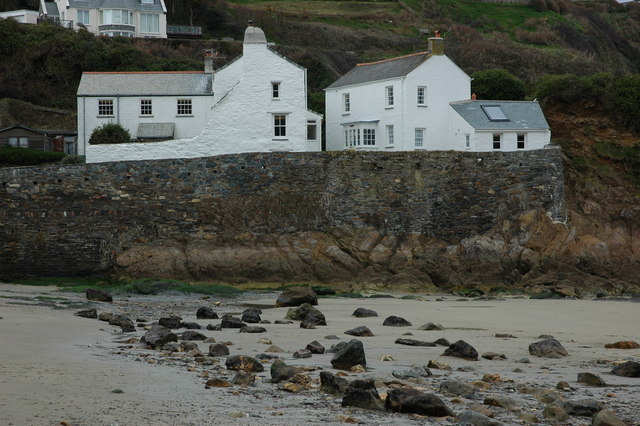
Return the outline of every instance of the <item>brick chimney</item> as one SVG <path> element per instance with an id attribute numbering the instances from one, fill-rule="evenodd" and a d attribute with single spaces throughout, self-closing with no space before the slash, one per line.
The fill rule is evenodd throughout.
<path id="1" fill-rule="evenodd" d="M 428 48 L 429 54 L 436 55 L 444 55 L 444 39 L 440 35 L 440 31 L 436 30 L 435 32 L 435 36 L 428 39 Z"/>

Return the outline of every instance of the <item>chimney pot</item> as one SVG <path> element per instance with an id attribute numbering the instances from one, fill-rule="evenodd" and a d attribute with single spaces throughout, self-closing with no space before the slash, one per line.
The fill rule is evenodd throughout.
<path id="1" fill-rule="evenodd" d="M 476 94 L 474 93 L 472 93 L 471 98 L 471 100 L 475 101 L 477 98 Z"/>

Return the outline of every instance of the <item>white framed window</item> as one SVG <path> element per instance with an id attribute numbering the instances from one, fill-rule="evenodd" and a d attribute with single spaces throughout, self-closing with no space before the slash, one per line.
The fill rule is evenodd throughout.
<path id="1" fill-rule="evenodd" d="M 281 83 L 279 82 L 271 82 L 272 90 L 272 99 L 279 99 L 280 97 L 280 87 Z"/>
<path id="2" fill-rule="evenodd" d="M 522 133 L 518 133 L 517 136 L 517 149 L 521 150 L 525 148 L 526 134 Z"/>
<path id="3" fill-rule="evenodd" d="M 287 130 L 286 126 L 287 116 L 286 114 L 273 114 L 273 136 L 276 138 L 283 138 L 287 136 Z"/>
<path id="4" fill-rule="evenodd" d="M 470 149 L 470 134 L 466 134 L 465 137 L 465 149 Z"/>
<path id="5" fill-rule="evenodd" d="M 8 140 L 8 144 L 13 147 L 28 148 L 29 142 L 29 138 L 27 137 L 20 137 L 17 136 L 13 137 L 9 137 Z"/>
<path id="6" fill-rule="evenodd" d="M 387 144 L 390 145 L 394 145 L 394 126 L 392 125 L 387 125 L 386 128 L 387 140 Z"/>
<path id="7" fill-rule="evenodd" d="M 376 144 L 375 141 L 375 129 L 371 128 L 367 128 L 363 129 L 363 135 L 362 142 L 363 140 L 363 145 L 368 146 L 373 146 Z"/>
<path id="8" fill-rule="evenodd" d="M 317 122 L 314 120 L 308 120 L 307 123 L 307 140 L 317 140 Z"/>
<path id="9" fill-rule="evenodd" d="M 140 13 L 140 31 L 147 33 L 160 33 L 159 24 L 159 14 L 150 14 Z"/>
<path id="10" fill-rule="evenodd" d="M 499 150 L 501 149 L 502 135 L 503 134 L 493 134 L 493 149 L 495 150 Z"/>
<path id="11" fill-rule="evenodd" d="M 351 128 L 346 130 L 345 131 L 345 146 L 348 147 L 353 147 L 360 146 L 361 144 L 361 129 L 357 128 Z"/>
<path id="12" fill-rule="evenodd" d="M 350 111 L 350 93 L 343 93 L 342 98 L 343 113 L 349 113 Z"/>
<path id="13" fill-rule="evenodd" d="M 415 131 L 415 147 L 420 148 L 424 146 L 424 139 L 425 129 L 423 128 L 416 128 Z"/>
<path id="14" fill-rule="evenodd" d="M 153 112 L 152 109 L 152 100 L 150 99 L 141 99 L 140 102 L 140 115 L 145 116 L 151 116 Z"/>
<path id="15" fill-rule="evenodd" d="M 386 86 L 385 89 L 385 95 L 386 93 L 385 99 L 385 103 L 386 107 L 393 107 L 394 105 L 394 87 L 392 86 Z"/>
<path id="16" fill-rule="evenodd" d="M 109 99 L 99 99 L 98 102 L 98 116 L 104 117 L 107 116 L 114 116 L 114 111 L 113 100 Z"/>
<path id="17" fill-rule="evenodd" d="M 89 15 L 89 10 L 77 10 L 77 23 L 79 24 L 88 25 L 90 24 Z"/>
<path id="18" fill-rule="evenodd" d="M 102 25 L 122 24 L 133 25 L 133 13 L 132 11 L 117 9 L 108 9 L 100 11 L 100 21 Z"/>
<path id="19" fill-rule="evenodd" d="M 156 0 L 141 0 L 141 3 L 144 4 L 154 4 L 154 1 Z"/>
<path id="20" fill-rule="evenodd" d="M 178 99 L 177 102 L 177 115 L 182 116 L 188 116 L 192 115 L 192 100 L 190 99 Z"/>
<path id="21" fill-rule="evenodd" d="M 426 106 L 426 86 L 418 86 L 417 89 L 417 105 L 422 106 Z"/>

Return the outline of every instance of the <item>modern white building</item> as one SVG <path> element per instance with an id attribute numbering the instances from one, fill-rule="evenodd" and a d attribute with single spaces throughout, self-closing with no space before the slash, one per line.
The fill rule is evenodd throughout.
<path id="1" fill-rule="evenodd" d="M 14 10 L 10 11 L 0 12 L 0 19 L 13 19 L 19 23 L 28 24 L 37 24 L 39 15 L 39 12 L 34 10 L 24 10 Z"/>
<path id="2" fill-rule="evenodd" d="M 470 83 L 472 79 L 444 54 L 444 38 L 434 37 L 429 39 L 429 51 L 371 63 L 360 64 L 325 89 L 326 113 L 326 150 L 374 150 L 403 151 L 426 150 L 498 150 L 535 149 L 549 143 L 550 136 L 548 127 L 537 102 L 521 102 L 516 104 L 499 101 L 480 102 L 468 104 L 460 101 L 471 101 Z M 506 120 L 493 120 L 485 114 L 485 122 L 472 114 L 473 106 L 483 113 L 498 110 L 508 112 Z M 534 120 L 529 125 L 518 118 L 523 115 Z M 500 135 L 501 143 L 493 143 L 494 135 Z M 525 149 L 520 142 L 523 133 L 525 138 Z"/>
<path id="3" fill-rule="evenodd" d="M 214 72 L 212 56 L 206 56 L 204 72 L 83 73 L 78 90 L 78 150 L 91 162 L 180 158 L 188 158 L 247 152 L 294 151 L 319 151 L 321 147 L 321 115 L 307 109 L 306 70 L 268 47 L 263 30 L 250 26 L 245 33 L 242 56 Z M 136 141 L 126 144 L 90 145 L 89 139 L 93 130 L 106 122 L 116 122 L 129 130 Z"/>
<path id="4" fill-rule="evenodd" d="M 58 0 L 50 1 L 40 0 L 39 12 L 41 19 L 47 19 L 59 23 L 68 28 L 78 29 L 83 28 L 96 35 L 150 38 L 166 38 L 166 8 L 163 0 Z"/>

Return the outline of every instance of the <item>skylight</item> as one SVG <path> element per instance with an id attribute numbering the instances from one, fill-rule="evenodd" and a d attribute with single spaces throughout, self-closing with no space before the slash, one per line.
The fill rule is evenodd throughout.
<path id="1" fill-rule="evenodd" d="M 502 109 L 500 105 L 485 105 L 481 107 L 487 116 L 490 121 L 510 121 L 509 117 L 505 113 Z"/>

